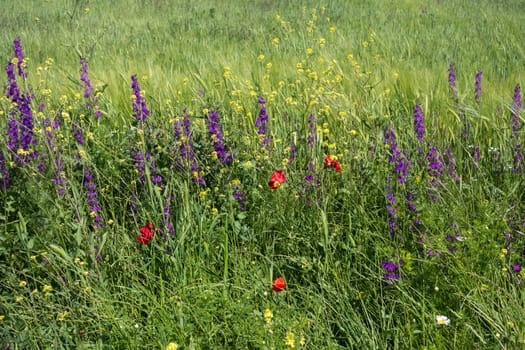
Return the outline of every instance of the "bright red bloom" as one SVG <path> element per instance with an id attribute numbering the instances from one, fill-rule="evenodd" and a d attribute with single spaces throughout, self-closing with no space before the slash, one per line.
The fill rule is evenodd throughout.
<path id="1" fill-rule="evenodd" d="M 325 158 L 324 163 L 325 161 L 325 168 L 335 168 L 338 173 L 341 171 L 340 165 L 338 160 L 336 159 L 338 158 L 333 157 L 328 154 Z"/>
<path id="2" fill-rule="evenodd" d="M 154 229 L 154 224 L 152 223 L 148 223 L 140 228 L 140 234 L 137 238 L 137 240 L 140 244 L 147 245 L 153 238 L 155 234 Z"/>
<path id="3" fill-rule="evenodd" d="M 274 280 L 272 284 L 272 290 L 278 292 L 282 291 L 286 286 L 286 283 L 283 277 L 279 277 Z"/>
<path id="4" fill-rule="evenodd" d="M 269 183 L 269 188 L 273 190 L 279 188 L 286 180 L 286 178 L 283 172 L 283 170 L 279 169 L 272 174 Z"/>

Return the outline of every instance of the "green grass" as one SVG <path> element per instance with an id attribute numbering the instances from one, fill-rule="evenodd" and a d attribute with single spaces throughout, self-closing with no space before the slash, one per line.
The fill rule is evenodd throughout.
<path id="1" fill-rule="evenodd" d="M 0 349 L 173 349 L 173 342 L 183 349 L 384 349 L 520 349 L 525 341 L 523 276 L 524 170 L 512 171 L 523 135 L 524 116 L 513 106 L 514 88 L 523 82 L 522 17 L 525 6 L 521 1 L 336 1 L 317 2 L 231 1 L 65 1 L 51 0 L 18 4 L 1 0 L 0 56 L 5 66 L 14 59 L 13 40 L 19 37 L 27 62 L 28 78 L 15 77 L 21 93 L 31 93 L 34 138 L 39 157 L 24 164 L 17 161 L 19 145 L 10 151 L 10 122 L 20 122 L 20 108 L 7 93 L 10 82 L 4 74 L 4 96 L 0 100 L 1 176 L 5 168 L 10 180 L 6 190 L 0 190 Z M 208 111 L 218 111 L 225 144 L 235 154 L 232 162 L 221 164 L 208 131 Z M 173 128 L 186 117 L 190 124 L 193 153 L 206 185 L 193 181 L 199 173 L 181 158 L 181 146 L 190 146 Z M 80 57 L 89 59 L 89 75 L 102 116 L 86 104 L 80 79 Z M 150 114 L 145 122 L 136 120 L 133 110 L 131 76 L 136 75 Z M 268 116 L 267 148 L 258 132 L 259 96 L 264 96 Z M 422 106 L 425 126 L 424 141 L 417 140 L 412 119 L 417 104 Z M 142 225 L 155 223 L 155 238 L 146 246 L 136 242 Z M 269 179 L 276 169 L 283 169 L 287 179 L 279 189 L 269 190 Z M 387 280 L 383 262 L 400 263 L 400 280 Z M 399 181 L 392 155 L 411 164 L 403 182 Z M 432 173 L 429 157 L 434 148 L 444 168 L 441 173 Z M 457 100 L 453 96 L 447 78 L 451 63 L 456 71 Z M 483 70 L 481 101 L 475 102 L 475 73 Z M 323 166 L 327 153 L 337 157 L 342 172 Z M 282 275 L 288 284 L 282 292 L 272 291 L 272 281 Z M 140 170 L 134 156 L 151 154 Z M 396 143 L 384 139 L 387 129 L 395 131 Z M 450 325 L 438 325 L 437 315 L 448 316 Z M 514 112 L 522 127 L 513 131 L 511 121 Z M 77 129 L 82 129 L 84 144 L 77 143 Z M 389 216 L 388 204 L 395 208 L 396 218 Z"/>

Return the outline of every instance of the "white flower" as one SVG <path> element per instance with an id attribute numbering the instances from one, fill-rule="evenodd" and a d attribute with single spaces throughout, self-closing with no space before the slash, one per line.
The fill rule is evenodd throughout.
<path id="1" fill-rule="evenodd" d="M 447 317 L 442 315 L 438 315 L 436 316 L 437 324 L 440 325 L 447 325 L 447 327 L 450 323 L 450 319 Z"/>

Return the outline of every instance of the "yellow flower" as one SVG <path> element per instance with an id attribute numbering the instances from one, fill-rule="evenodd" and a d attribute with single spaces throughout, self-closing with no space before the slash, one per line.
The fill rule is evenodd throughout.
<path id="1" fill-rule="evenodd" d="M 276 37 L 272 39 L 272 44 L 276 46 L 278 46 L 280 42 L 280 39 L 277 37 Z"/>
<path id="2" fill-rule="evenodd" d="M 217 214 L 218 213 L 218 209 L 214 207 L 211 209 L 212 214 Z"/>
<path id="3" fill-rule="evenodd" d="M 178 348 L 178 344 L 174 342 L 170 342 L 166 347 L 166 350 L 177 350 Z"/>
<path id="4" fill-rule="evenodd" d="M 353 129 L 349 131 L 349 134 L 352 136 L 356 136 L 357 135 L 357 131 L 354 129 Z"/>
<path id="5" fill-rule="evenodd" d="M 326 39 L 324 38 L 320 38 L 319 41 L 320 46 L 324 46 L 326 43 Z"/>
<path id="6" fill-rule="evenodd" d="M 267 308 L 264 312 L 264 317 L 266 324 L 270 325 L 272 322 L 273 316 L 273 312 L 269 309 Z"/>
<path id="7" fill-rule="evenodd" d="M 311 48 L 307 48 L 306 51 L 307 56 L 308 55 L 312 55 L 313 53 L 313 49 Z"/>
<path id="8" fill-rule="evenodd" d="M 51 292 L 53 288 L 52 287 L 51 285 L 44 285 L 43 289 L 42 287 L 42 292 L 46 293 Z"/>
<path id="9" fill-rule="evenodd" d="M 24 297 L 22 296 L 18 296 L 15 298 L 15 302 L 17 303 L 21 303 L 24 299 Z"/>
<path id="10" fill-rule="evenodd" d="M 264 61 L 265 57 L 263 54 L 260 54 L 257 58 L 257 60 L 261 62 Z"/>
<path id="11" fill-rule="evenodd" d="M 332 33 L 336 32 L 335 31 L 335 26 L 334 28 L 333 26 L 329 28 L 329 32 Z"/>
<path id="12" fill-rule="evenodd" d="M 4 320 L 5 319 L 5 315 L 0 315 L 0 322 Z"/>
<path id="13" fill-rule="evenodd" d="M 363 41 L 362 44 L 363 47 L 368 47 L 369 46 L 369 42 L 367 41 Z"/>
<path id="14" fill-rule="evenodd" d="M 19 287 L 23 287 L 22 288 L 26 286 L 27 284 L 27 282 L 25 281 L 20 281 L 19 283 Z"/>
<path id="15" fill-rule="evenodd" d="M 57 320 L 60 321 L 64 321 L 64 320 L 67 316 L 70 313 L 67 311 L 63 311 L 65 312 L 58 313 Z"/>
<path id="16" fill-rule="evenodd" d="M 290 348 L 295 348 L 295 337 L 293 333 L 292 332 L 288 332 L 286 335 L 285 341 L 285 345 Z"/>

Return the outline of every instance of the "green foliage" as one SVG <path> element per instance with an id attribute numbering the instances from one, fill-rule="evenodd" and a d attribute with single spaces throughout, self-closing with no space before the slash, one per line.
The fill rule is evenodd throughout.
<path id="1" fill-rule="evenodd" d="M 525 121 L 512 93 L 524 79 L 518 63 L 525 59 L 519 39 L 525 35 L 519 14 L 525 9 L 521 1 L 396 1 L 329 1 L 323 6 L 315 2 L 229 1 L 224 3 L 153 0 L 100 2 L 84 0 L 52 0 L 35 3 L 0 2 L 3 26 L 0 50 L 5 65 L 23 63 L 29 76 L 15 75 L 18 89 L 31 99 L 32 125 L 23 124 L 23 102 L 9 94 L 13 81 L 7 78 L 0 103 L 0 270 L 0 348 L 115 348 L 174 349 L 172 342 L 184 349 L 244 348 L 381 349 L 521 348 L 525 340 L 523 316 L 524 239 L 523 161 L 518 160 Z M 13 121 L 19 136 L 30 129 L 35 143 L 11 148 Z M 414 106 L 422 107 L 425 131 L 423 141 L 414 132 Z M 136 240 L 149 222 L 156 234 L 147 245 Z M 210 137 L 210 114 L 217 111 L 222 133 Z M 22 62 L 14 60 L 12 41 L 19 37 L 26 59 Z M 271 190 L 269 180 L 277 169 L 282 169 L 287 180 Z M 483 71 L 481 100 L 475 99 L 475 72 Z M 456 97 L 446 79 L 451 64 L 456 69 Z M 283 276 L 287 284 L 282 292 L 272 291 L 272 280 Z M 150 112 L 145 121 L 136 119 L 141 98 Z M 234 158 L 223 162 L 217 139 Z M 339 162 L 341 171 L 324 161 L 328 154 Z M 132 90 L 131 76 L 136 74 L 141 93 Z M 450 318 L 450 325 L 437 324 L 438 314 Z M 266 130 L 259 125 L 264 108 L 267 114 Z M 87 96 L 84 72 L 94 88 Z M 89 71 L 81 71 L 80 59 L 87 60 Z M 396 141 L 384 136 L 392 129 Z"/>

